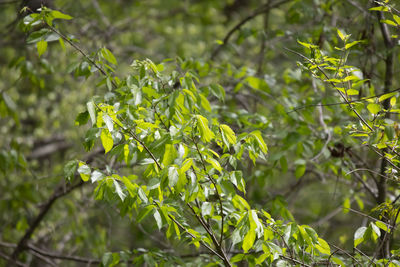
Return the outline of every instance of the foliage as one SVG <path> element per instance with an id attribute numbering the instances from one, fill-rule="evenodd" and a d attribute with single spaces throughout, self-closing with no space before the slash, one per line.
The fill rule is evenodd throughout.
<path id="1" fill-rule="evenodd" d="M 0 200 L 2 227 L 0 256 L 5 264 L 30 265 L 80 264 L 158 266 L 182 265 L 221 266 L 397 266 L 399 245 L 396 238 L 399 209 L 398 173 L 399 169 L 397 85 L 399 13 L 393 1 L 271 1 L 261 4 L 256 1 L 167 1 L 154 1 L 136 3 L 92 1 L 93 8 L 104 27 L 104 42 L 83 32 L 76 36 L 86 15 L 70 6 L 67 13 L 45 7 L 24 17 L 9 35 L 11 45 L 23 39 L 26 56 L 6 45 L 5 60 L 11 63 L 1 71 L 5 79 L 1 93 L 0 113 L 5 122 L 1 129 L 5 136 L 0 153 L 1 188 L 5 193 Z M 134 34 L 123 29 L 132 22 L 122 22 L 116 17 L 136 17 Z M 128 48 L 134 51 L 133 62 L 126 62 Z M 153 20 L 141 18 L 142 14 L 154 16 Z M 92 47 L 95 52 L 87 53 L 83 47 Z M 52 132 L 64 132 L 61 138 Z"/>

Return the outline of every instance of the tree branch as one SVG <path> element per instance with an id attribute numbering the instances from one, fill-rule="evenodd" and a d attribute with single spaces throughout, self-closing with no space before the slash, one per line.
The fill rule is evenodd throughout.
<path id="1" fill-rule="evenodd" d="M 290 1 L 291 0 L 282 0 L 271 4 L 269 0 L 268 3 L 264 4 L 257 8 L 255 10 L 252 14 L 246 17 L 235 25 L 226 35 L 223 40 L 223 43 L 216 48 L 212 54 L 210 59 L 213 60 L 219 53 L 228 43 L 232 35 L 237 31 L 245 24 L 249 21 L 273 8 L 275 8 Z"/>

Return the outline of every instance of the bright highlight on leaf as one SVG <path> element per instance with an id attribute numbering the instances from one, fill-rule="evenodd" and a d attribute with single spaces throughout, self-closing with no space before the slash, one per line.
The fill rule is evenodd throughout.
<path id="1" fill-rule="evenodd" d="M 107 153 L 112 149 L 113 145 L 113 141 L 111 133 L 107 130 L 109 129 L 103 128 L 105 129 L 102 129 L 100 137 L 101 139 L 102 144 L 105 150 L 105 153 Z"/>
<path id="2" fill-rule="evenodd" d="M 249 134 L 255 139 L 259 146 L 259 147 L 264 154 L 267 154 L 268 150 L 267 146 L 263 139 L 260 131 L 256 130 Z"/>
<path id="3" fill-rule="evenodd" d="M 229 149 L 230 144 L 231 145 L 232 145 L 236 144 L 237 140 L 236 141 L 236 136 L 234 132 L 228 125 L 222 124 L 221 123 L 220 128 L 222 133 L 222 137 L 225 144 Z"/>
<path id="4" fill-rule="evenodd" d="M 364 241 L 364 235 L 367 229 L 367 227 L 362 227 L 358 228 L 354 235 L 354 247 L 356 247 L 361 243 Z"/>
<path id="5" fill-rule="evenodd" d="M 368 104 L 367 108 L 370 112 L 371 113 L 375 115 L 376 114 L 381 110 L 381 106 L 379 104 L 371 103 L 372 104 Z"/>
<path id="6" fill-rule="evenodd" d="M 208 124 L 208 120 L 204 117 L 200 115 L 196 115 L 197 122 L 197 126 L 199 130 L 201 139 L 204 142 L 210 142 L 215 136 L 213 132 L 209 129 Z"/>
<path id="7" fill-rule="evenodd" d="M 89 166 L 88 166 L 83 162 L 79 162 L 78 174 L 79 173 L 81 177 L 81 178 L 84 182 L 88 181 L 90 178 L 91 170 Z"/>

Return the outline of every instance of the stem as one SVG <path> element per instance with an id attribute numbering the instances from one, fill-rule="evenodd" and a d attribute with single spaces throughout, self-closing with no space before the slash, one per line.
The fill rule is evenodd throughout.
<path id="1" fill-rule="evenodd" d="M 193 137 L 192 136 L 193 144 L 194 142 L 198 154 L 199 154 L 202 164 L 204 170 L 211 183 L 214 185 L 216 192 L 217 197 L 220 205 L 221 219 L 221 229 L 220 240 L 219 244 L 222 248 L 223 237 L 224 221 L 223 206 L 222 199 L 218 191 L 217 185 L 215 181 L 207 172 L 205 162 L 201 153 L 199 149 L 198 145 L 195 141 Z"/>

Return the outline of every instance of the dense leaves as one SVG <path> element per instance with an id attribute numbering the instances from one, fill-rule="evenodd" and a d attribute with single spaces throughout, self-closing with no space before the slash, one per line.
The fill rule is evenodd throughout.
<path id="1" fill-rule="evenodd" d="M 257 266 L 400 266 L 397 224 L 400 211 L 398 183 L 399 160 L 398 135 L 398 37 L 400 26 L 400 15 L 395 1 L 196 1 L 95 1 L 72 4 L 57 0 L 49 7 L 32 10 L 34 4 L 26 0 L 20 16 L 8 26 L 10 30 L 1 44 L 4 48 L 0 101 L 1 130 L 4 135 L 0 155 L 1 188 L 4 193 L 0 198 L 2 230 L 0 245 L 0 257 L 3 264 L 42 266 L 46 265 L 155 266 Z M 3 14 L 8 18 L 15 12 L 6 4 Z"/>

